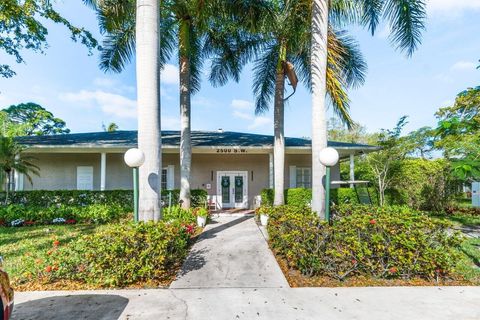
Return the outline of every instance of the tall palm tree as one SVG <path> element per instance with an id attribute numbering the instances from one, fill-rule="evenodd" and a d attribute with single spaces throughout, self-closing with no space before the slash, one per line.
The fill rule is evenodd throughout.
<path id="1" fill-rule="evenodd" d="M 181 127 L 180 150 L 180 174 L 181 178 L 180 199 L 183 208 L 190 208 L 190 182 L 192 153 L 191 136 L 191 95 L 197 92 L 200 88 L 201 70 L 204 59 L 208 56 L 216 55 L 225 61 L 224 66 L 232 66 L 237 55 L 236 51 L 242 48 L 232 48 L 234 44 L 239 42 L 238 34 L 234 35 L 228 33 L 229 30 L 236 30 L 234 23 L 242 23 L 248 20 L 252 25 L 256 18 L 256 9 L 261 1 L 246 2 L 234 0 L 226 2 L 221 0 L 163 0 L 161 8 L 161 23 L 162 45 L 160 49 L 160 64 L 161 68 L 170 59 L 175 51 L 179 59 L 180 97 L 180 119 Z M 131 0 L 122 0 L 111 3 L 106 0 L 84 0 L 97 10 L 101 29 L 106 35 L 102 47 L 101 68 L 107 71 L 121 72 L 126 63 L 130 61 L 134 53 L 133 49 L 135 45 L 135 22 L 134 7 Z M 217 81 L 222 77 L 227 78 L 231 77 L 238 81 L 239 75 L 239 69 L 226 67 L 221 74 L 217 72 L 210 80 Z"/>
<path id="2" fill-rule="evenodd" d="M 258 56 L 254 64 L 254 77 L 253 90 L 256 96 L 256 113 L 261 113 L 268 110 L 273 96 L 274 114 L 274 205 L 280 205 L 284 203 L 284 179 L 285 147 L 284 130 L 285 80 L 287 75 L 295 91 L 297 78 L 294 70 L 297 70 L 301 80 L 309 89 L 311 84 L 310 79 L 311 68 L 310 59 L 310 15 L 310 1 L 300 0 L 273 1 L 268 13 L 266 13 L 262 31 L 264 48 Z M 366 65 L 358 49 L 356 42 L 343 31 L 335 31 L 331 27 L 328 36 L 328 46 L 327 91 L 335 111 L 343 122 L 350 128 L 354 123 L 349 114 L 349 101 L 346 91 L 348 87 L 357 85 L 363 82 Z"/>
<path id="3" fill-rule="evenodd" d="M 139 219 L 145 221 L 158 221 L 161 217 L 161 207 L 160 203 L 161 195 L 161 158 L 162 154 L 161 150 L 160 91 L 160 13 L 159 0 L 136 0 L 136 15 L 135 32 L 136 44 L 135 48 L 136 54 L 137 99 L 138 111 L 138 147 L 145 152 L 145 163 L 140 167 L 139 182 Z"/>
<path id="4" fill-rule="evenodd" d="M 348 23 L 355 23 L 368 27 L 373 36 L 381 19 L 384 18 L 389 24 L 391 32 L 391 40 L 400 49 L 405 51 L 410 57 L 420 43 L 426 17 L 425 0 L 312 0 L 311 17 L 311 45 L 312 57 L 311 62 L 312 80 L 312 210 L 323 216 L 325 211 L 323 177 L 326 169 L 319 163 L 319 152 L 327 146 L 326 107 L 325 97 L 328 91 L 327 70 L 330 60 L 327 56 L 328 25 L 332 23 L 344 25 Z"/>
<path id="5" fill-rule="evenodd" d="M 5 189 L 6 193 L 5 204 L 8 203 L 9 192 L 12 186 L 11 182 L 13 173 L 16 172 L 25 175 L 30 182 L 32 182 L 31 174 L 39 175 L 39 167 L 32 162 L 36 159 L 28 155 L 22 154 L 25 148 L 15 142 L 13 138 L 9 137 L 0 137 L 0 169 L 5 173 L 6 181 L 6 187 Z"/>

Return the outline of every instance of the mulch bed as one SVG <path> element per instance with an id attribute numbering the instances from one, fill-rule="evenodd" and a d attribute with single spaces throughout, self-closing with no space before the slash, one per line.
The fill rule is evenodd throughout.
<path id="1" fill-rule="evenodd" d="M 444 280 L 437 282 L 419 278 L 409 280 L 395 279 L 380 279 L 370 278 L 363 276 L 355 276 L 342 281 L 325 276 L 321 276 L 307 277 L 303 275 L 298 271 L 289 267 L 285 259 L 274 252 L 275 257 L 290 286 L 294 288 L 303 287 L 387 287 L 410 286 L 462 286 L 479 285 L 463 279 L 456 279 Z"/>

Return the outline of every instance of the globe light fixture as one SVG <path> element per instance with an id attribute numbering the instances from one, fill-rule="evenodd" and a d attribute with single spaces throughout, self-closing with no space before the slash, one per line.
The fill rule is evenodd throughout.
<path id="1" fill-rule="evenodd" d="M 139 167 L 143 164 L 145 160 L 145 156 L 143 152 L 139 149 L 135 148 L 130 148 L 124 155 L 124 160 L 127 165 L 133 169 L 133 178 L 134 200 L 134 221 L 138 223 L 138 214 L 139 192 Z"/>
<path id="2" fill-rule="evenodd" d="M 331 147 L 328 147 L 321 150 L 320 153 L 319 157 L 320 161 L 324 166 L 329 167 L 335 166 L 338 162 L 339 158 L 339 154 L 336 149 L 335 149 Z"/>
<path id="3" fill-rule="evenodd" d="M 326 168 L 325 191 L 325 220 L 330 221 L 330 196 L 331 174 L 331 168 L 337 164 L 339 160 L 339 155 L 336 149 L 328 147 L 321 150 L 319 156 L 319 160 Z"/>
<path id="4" fill-rule="evenodd" d="M 139 167 L 143 164 L 145 160 L 145 156 L 143 152 L 139 149 L 135 148 L 128 149 L 124 156 L 124 160 L 127 165 L 132 168 Z"/>

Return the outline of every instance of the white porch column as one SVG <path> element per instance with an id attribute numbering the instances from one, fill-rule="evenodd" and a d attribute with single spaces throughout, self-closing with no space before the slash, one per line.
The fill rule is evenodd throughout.
<path id="1" fill-rule="evenodd" d="M 274 188 L 274 164 L 273 153 L 269 153 L 269 188 L 272 189 Z"/>
<path id="2" fill-rule="evenodd" d="M 103 191 L 105 190 L 106 186 L 106 153 L 101 153 L 101 157 L 100 176 L 100 190 Z"/>
<path id="3" fill-rule="evenodd" d="M 20 173 L 19 173 L 16 171 L 15 170 L 14 177 L 14 190 L 17 191 L 23 191 L 24 189 L 24 174 Z"/>
<path id="4" fill-rule="evenodd" d="M 350 155 L 350 179 L 351 181 L 355 181 L 354 166 L 355 168 L 354 161 L 354 155 L 352 152 Z M 350 188 L 354 188 L 354 184 L 350 184 Z"/>

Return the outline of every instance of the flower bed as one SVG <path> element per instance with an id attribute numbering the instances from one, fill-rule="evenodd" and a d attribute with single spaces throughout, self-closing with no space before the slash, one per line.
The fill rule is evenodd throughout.
<path id="1" fill-rule="evenodd" d="M 335 218 L 331 226 L 309 211 L 289 206 L 270 208 L 268 230 L 272 249 L 287 262 L 289 268 L 299 270 L 305 277 L 323 276 L 342 281 L 358 276 L 376 279 L 394 279 L 411 280 L 417 278 L 432 280 L 446 279 L 455 276 L 455 269 L 459 254 L 457 249 L 461 243 L 460 236 L 447 232 L 448 224 L 432 219 L 425 215 L 402 207 L 376 207 L 347 205 L 337 207 Z"/>

